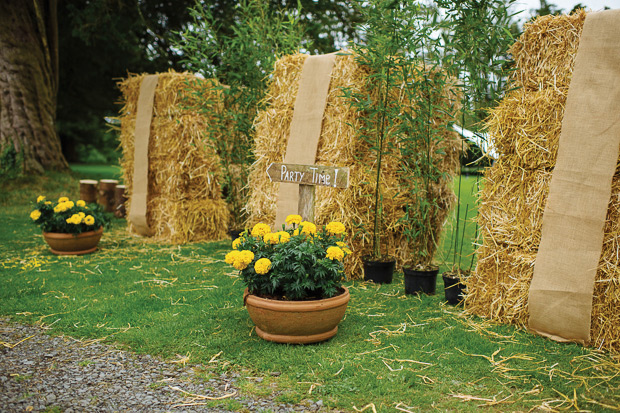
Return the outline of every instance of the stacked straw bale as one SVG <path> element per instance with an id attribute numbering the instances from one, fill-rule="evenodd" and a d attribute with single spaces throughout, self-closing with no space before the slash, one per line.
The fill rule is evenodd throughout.
<path id="1" fill-rule="evenodd" d="M 502 322 L 526 325 L 529 317 L 527 301 L 535 261 L 541 237 L 542 219 L 547 198 L 551 175 L 555 164 L 565 103 L 586 12 L 579 11 L 569 16 L 543 16 L 526 25 L 524 33 L 510 50 L 516 62 L 516 69 L 512 76 L 513 86 L 519 88 L 510 92 L 497 108 L 493 110 L 487 122 L 488 129 L 500 156 L 497 162 L 486 171 L 480 202 L 478 221 L 481 229 L 482 244 L 478 251 L 478 263 L 475 273 L 466 281 L 468 294 L 465 300 L 466 307 L 470 312 Z M 620 175 L 617 168 L 613 181 L 606 224 L 603 250 L 596 278 L 592 313 L 591 336 L 593 346 L 620 351 Z"/>
<path id="2" fill-rule="evenodd" d="M 171 72 L 160 74 L 154 98 L 153 113 L 149 143 L 149 153 L 147 217 L 149 225 L 155 232 L 154 239 L 175 244 L 190 242 L 221 239 L 226 236 L 228 213 L 226 202 L 221 198 L 221 191 L 219 183 L 220 169 L 219 157 L 214 149 L 206 143 L 204 136 L 209 127 L 209 118 L 187 108 L 195 106 L 195 96 L 189 91 L 201 88 L 202 93 L 214 93 L 208 101 L 217 102 L 218 98 L 210 87 L 210 81 L 201 80 L 188 73 Z M 134 157 L 134 134 L 140 85 L 145 75 L 130 76 L 118 84 L 124 99 L 121 111 L 121 133 L 120 138 L 123 155 L 121 165 L 128 196 L 127 211 L 132 201 Z M 130 230 L 135 231 L 130 223 Z"/>
<path id="3" fill-rule="evenodd" d="M 363 233 L 360 228 L 372 229 L 372 191 L 376 177 L 372 172 L 376 159 L 368 144 L 360 139 L 357 132 L 360 127 L 360 113 L 352 109 L 343 95 L 342 88 L 352 88 L 359 90 L 368 74 L 365 68 L 358 65 L 353 56 L 337 56 L 332 75 L 317 153 L 316 164 L 350 167 L 350 185 L 346 190 L 319 186 L 316 191 L 315 220 L 319 226 L 334 220 L 344 223 L 347 228 L 348 243 L 353 253 L 345 259 L 345 272 L 349 278 L 362 278 L 361 257 L 370 252 L 371 234 Z M 298 86 L 303 65 L 307 55 L 297 54 L 281 58 L 275 65 L 267 97 L 267 108 L 258 114 L 256 122 L 255 152 L 256 160 L 250 173 L 249 181 L 250 195 L 247 207 L 249 227 L 261 221 L 274 226 L 278 184 L 270 182 L 265 172 L 270 162 L 282 162 L 285 154 Z M 400 265 L 409 263 L 415 245 L 411 245 L 403 234 L 401 224 L 397 221 L 404 216 L 403 206 L 415 202 L 409 195 L 403 193 L 398 161 L 392 156 L 383 158 L 381 179 L 383 191 L 384 225 L 382 240 L 390 255 L 395 255 Z M 444 150 L 447 155 L 434 161 L 446 177 L 431 188 L 431 195 L 438 205 L 432 217 L 433 236 L 438 240 L 450 209 L 455 200 L 455 195 L 451 189 L 452 175 L 458 170 L 461 141 L 457 134 L 446 129 L 433 152 Z M 443 98 L 458 101 L 458 97 L 454 96 L 454 88 L 449 87 Z M 434 122 L 447 124 L 446 114 L 446 118 L 435 118 Z M 398 91 L 391 91 L 392 99 L 399 99 Z M 434 244 L 430 250 L 434 253 Z"/>

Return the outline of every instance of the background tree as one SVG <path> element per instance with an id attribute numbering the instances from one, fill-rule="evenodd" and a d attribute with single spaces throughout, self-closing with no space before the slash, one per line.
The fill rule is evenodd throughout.
<path id="1" fill-rule="evenodd" d="M 54 128 L 54 123 L 56 112 L 56 96 L 58 88 L 58 50 L 56 13 L 57 9 L 56 0 L 36 0 L 32 1 L 12 0 L 3 0 L 0 4 L 0 147 L 2 151 L 2 170 L 6 169 L 6 164 L 10 162 L 21 173 L 40 173 L 47 169 L 60 170 L 67 169 L 68 165 L 60 150 L 60 142 Z"/>

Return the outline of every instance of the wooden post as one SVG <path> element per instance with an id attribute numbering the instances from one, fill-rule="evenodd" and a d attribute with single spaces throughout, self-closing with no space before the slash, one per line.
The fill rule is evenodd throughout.
<path id="1" fill-rule="evenodd" d="M 299 195 L 298 212 L 304 221 L 314 222 L 314 216 L 315 194 L 315 186 L 311 185 L 299 184 Z"/>
<path id="2" fill-rule="evenodd" d="M 104 179 L 100 180 L 99 187 L 99 204 L 101 204 L 106 212 L 114 212 L 115 208 L 115 189 L 118 182 L 117 180 L 112 180 Z"/>
<path id="3" fill-rule="evenodd" d="M 266 171 L 271 181 L 276 182 L 295 183 L 299 184 L 299 190 L 298 213 L 306 221 L 314 222 L 315 186 L 324 186 L 336 188 L 347 188 L 349 183 L 349 167 L 339 167 L 315 165 L 305 165 L 293 164 L 273 163 L 269 165 Z"/>
<path id="4" fill-rule="evenodd" d="M 125 194 L 126 186 L 124 185 L 117 185 L 115 188 L 115 204 L 114 213 L 116 217 L 120 218 L 124 218 L 126 215 L 125 201 L 126 203 L 127 198 Z"/>
<path id="5" fill-rule="evenodd" d="M 97 202 L 98 188 L 98 180 L 93 180 L 86 179 L 79 181 L 80 199 L 85 201 L 88 204 Z"/>

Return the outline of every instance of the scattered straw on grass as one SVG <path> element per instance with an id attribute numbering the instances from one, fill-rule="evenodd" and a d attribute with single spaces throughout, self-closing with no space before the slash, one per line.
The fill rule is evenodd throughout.
<path id="1" fill-rule="evenodd" d="M 222 400 L 233 396 L 237 394 L 236 391 L 217 397 L 208 396 L 204 395 L 200 395 L 188 392 L 178 387 L 174 386 L 169 386 L 170 389 L 183 393 L 186 400 L 181 400 L 171 407 L 175 408 L 180 407 L 196 406 L 209 404 L 210 401 L 218 400 Z"/>
<path id="2" fill-rule="evenodd" d="M 372 228 L 372 189 L 377 177 L 371 172 L 376 160 L 368 144 L 360 140 L 357 134 L 361 124 L 360 114 L 348 105 L 341 88 L 360 89 L 368 72 L 356 63 L 353 56 L 338 56 L 333 70 L 316 158 L 316 164 L 350 167 L 350 186 L 345 189 L 318 187 L 316 193 L 315 220 L 320 226 L 334 220 L 344 223 L 348 230 L 347 241 L 354 253 L 345 258 L 345 273 L 354 280 L 362 276 L 361 256 L 370 252 L 371 236 L 359 231 L 360 225 L 366 228 Z M 270 182 L 265 172 L 270 162 L 283 162 L 302 68 L 307 55 L 297 54 L 279 59 L 275 66 L 267 97 L 268 107 L 257 115 L 256 125 L 255 151 L 256 159 L 249 176 L 250 197 L 247 207 L 249 226 L 259 222 L 273 224 L 276 213 L 276 201 L 279 184 Z M 402 233 L 401 224 L 397 221 L 404 216 L 403 206 L 415 203 L 411 196 L 402 192 L 403 183 L 399 174 L 399 166 L 396 157 L 386 156 L 382 166 L 384 222 L 382 243 L 387 246 L 388 253 L 396 256 L 400 265 L 410 263 L 415 245 L 410 244 Z M 461 141 L 456 133 L 445 130 L 432 152 L 447 154 L 434 160 L 444 177 L 441 181 L 430 188 L 431 196 L 437 206 L 432 216 L 433 237 L 438 240 L 455 197 L 451 187 L 452 177 L 458 169 Z M 447 86 L 444 99 L 455 99 L 454 90 Z M 446 123 L 446 119 L 437 117 L 433 122 Z M 401 99 L 394 90 L 393 99 Z M 434 252 L 436 246 L 431 246 L 430 253 Z"/>
<path id="3" fill-rule="evenodd" d="M 526 326 L 529 317 L 528 294 L 541 235 L 543 211 L 546 203 L 551 175 L 555 164 L 566 97 L 586 12 L 580 11 L 570 16 L 545 16 L 528 23 L 523 34 L 511 49 L 517 67 L 510 80 L 516 88 L 493 110 L 487 121 L 487 126 L 494 144 L 501 156 L 485 173 L 480 199 L 478 222 L 483 241 L 477 251 L 478 257 L 476 272 L 466 281 L 467 292 L 465 307 L 467 311 L 495 321 Z M 593 347 L 620 352 L 620 172 L 617 168 L 612 184 L 612 194 L 608 208 L 602 253 L 595 282 L 590 333 Z"/>
<path id="4" fill-rule="evenodd" d="M 155 232 L 154 239 L 178 244 L 199 241 L 225 239 L 229 216 L 228 206 L 221 196 L 220 182 L 221 176 L 219 155 L 206 139 L 205 134 L 209 127 L 210 118 L 187 108 L 196 100 L 188 90 L 200 88 L 211 95 L 204 97 L 214 102 L 219 102 L 217 91 L 209 86 L 212 82 L 199 79 L 190 74 L 172 72 L 159 74 L 159 82 L 155 93 L 153 115 L 149 145 L 149 190 L 147 218 L 150 226 Z M 123 157 L 121 164 L 128 198 L 127 207 L 129 211 L 133 191 L 134 139 L 137 105 L 141 82 L 145 75 L 130 76 L 118 84 L 125 100 L 121 113 L 121 133 L 120 138 Z M 130 223 L 130 230 L 134 230 Z"/>

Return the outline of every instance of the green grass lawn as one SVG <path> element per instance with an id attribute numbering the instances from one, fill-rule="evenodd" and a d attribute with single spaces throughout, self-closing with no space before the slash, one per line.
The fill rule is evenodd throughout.
<path id="1" fill-rule="evenodd" d="M 526 411 L 532 409 L 583 409 L 608 412 L 620 406 L 620 361 L 617 357 L 573 344 L 560 344 L 509 326 L 495 325 L 463 313 L 463 308 L 445 305 L 440 282 L 435 296 L 405 296 L 402 274 L 397 274 L 392 284 L 379 286 L 358 281 L 347 281 L 352 300 L 337 335 L 327 342 L 306 346 L 274 344 L 258 338 L 241 299 L 244 287 L 233 269 L 222 261 L 230 242 L 203 243 L 180 246 L 158 244 L 127 234 L 124 221 L 116 219 L 103 236 L 98 253 L 77 257 L 61 257 L 50 254 L 38 230 L 29 221 L 29 202 L 45 189 L 48 199 L 77 189 L 76 179 L 49 177 L 42 182 L 30 181 L 0 197 L 0 218 L 4 227 L 0 234 L 0 314 L 10 316 L 13 321 L 47 326 L 52 334 L 65 334 L 84 339 L 103 339 L 113 341 L 135 352 L 154 354 L 173 361 L 187 356 L 191 364 L 202 364 L 205 381 L 225 370 L 241 372 L 241 389 L 258 396 L 278 391 L 278 401 L 297 403 L 322 399 L 325 406 L 350 411 L 372 405 L 379 411 L 478 411 L 483 407 L 492 411 Z M 470 177 L 462 182 L 462 211 L 473 208 L 475 179 Z M 475 225 L 468 225 L 463 255 L 469 254 Z M 447 243 L 442 244 L 441 256 L 449 257 Z M 259 384 L 253 377 L 264 377 Z"/>

